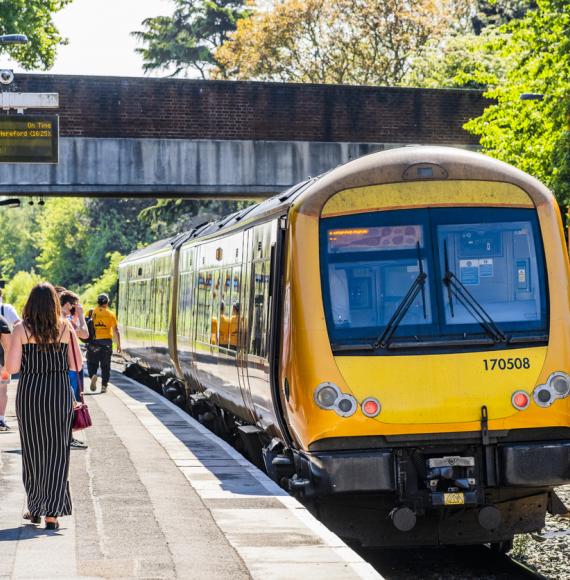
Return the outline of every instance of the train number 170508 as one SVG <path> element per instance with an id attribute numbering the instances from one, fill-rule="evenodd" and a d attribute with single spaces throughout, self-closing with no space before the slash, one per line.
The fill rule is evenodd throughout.
<path id="1" fill-rule="evenodd" d="M 523 358 L 503 358 L 483 359 L 485 371 L 500 370 L 528 369 L 532 367 L 528 357 Z"/>

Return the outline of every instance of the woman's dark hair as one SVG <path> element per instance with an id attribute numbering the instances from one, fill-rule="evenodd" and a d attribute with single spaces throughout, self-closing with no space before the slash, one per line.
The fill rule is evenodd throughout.
<path id="1" fill-rule="evenodd" d="M 59 339 L 61 319 L 61 311 L 60 302 L 53 286 L 48 283 L 40 283 L 33 288 L 23 310 L 22 317 L 25 324 L 38 344 L 44 346 L 51 343 L 56 343 Z"/>

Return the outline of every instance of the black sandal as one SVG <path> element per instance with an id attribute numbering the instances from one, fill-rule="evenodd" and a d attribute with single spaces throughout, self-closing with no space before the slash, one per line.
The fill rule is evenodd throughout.
<path id="1" fill-rule="evenodd" d="M 29 520 L 31 523 L 36 524 L 40 524 L 41 522 L 41 516 L 32 515 L 30 512 L 27 512 L 23 514 L 23 519 Z"/>
<path id="2" fill-rule="evenodd" d="M 54 521 L 48 522 L 46 519 L 45 525 L 45 529 L 48 530 L 55 530 L 59 529 L 59 523 L 57 520 L 57 516 L 46 516 L 46 518 L 48 517 L 52 517 L 56 519 L 56 521 Z"/>

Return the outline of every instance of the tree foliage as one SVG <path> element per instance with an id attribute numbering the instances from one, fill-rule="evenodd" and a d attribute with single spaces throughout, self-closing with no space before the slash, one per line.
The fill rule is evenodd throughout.
<path id="1" fill-rule="evenodd" d="M 151 206 L 143 210 L 140 215 L 141 223 L 147 226 L 153 237 L 160 239 L 186 231 L 198 225 L 230 214 L 250 204 L 250 202 L 242 202 L 226 200 L 214 200 L 210 201 L 196 200 L 169 200 L 161 199 Z"/>
<path id="2" fill-rule="evenodd" d="M 34 230 L 28 226 L 35 222 L 38 206 L 30 206 L 26 204 L 19 209 L 3 209 L 0 213 L 0 279 L 9 279 L 19 270 L 31 271 L 35 267 L 38 251 L 35 245 Z"/>
<path id="3" fill-rule="evenodd" d="M 99 293 L 104 292 L 114 296 L 118 264 L 124 255 L 151 242 L 188 230 L 193 226 L 230 213 L 245 206 L 248 202 L 184 200 L 160 200 L 49 198 L 43 206 L 23 204 L 19 209 L 0 208 L 0 279 L 8 280 L 11 301 L 16 302 L 21 293 L 28 294 L 31 287 L 41 279 L 72 289 L 82 295 L 90 305 Z"/>
<path id="4" fill-rule="evenodd" d="M 244 5 L 244 0 L 175 0 L 176 7 L 172 16 L 161 16 L 145 19 L 142 24 L 146 29 L 132 33 L 146 46 L 136 50 L 143 56 L 145 72 L 160 69 L 172 70 L 173 76 L 192 68 L 196 69 L 202 77 L 206 78 L 208 72 L 215 65 L 223 76 L 223 66 L 215 57 L 215 50 L 226 41 L 229 33 L 235 30 L 238 20 L 249 14 Z"/>
<path id="5" fill-rule="evenodd" d="M 555 192 L 560 203 L 567 205 L 570 201 L 570 5 L 567 0 L 538 0 L 538 8 L 528 12 L 524 18 L 512 21 L 506 28 L 506 32 L 493 47 L 502 57 L 512 59 L 504 81 L 487 91 L 486 95 L 498 103 L 487 108 L 482 116 L 467 123 L 466 128 L 481 137 L 481 143 L 485 151 L 491 155 L 521 168 L 549 185 Z M 545 96 L 542 100 L 520 100 L 521 94 L 534 93 Z"/>
<path id="6" fill-rule="evenodd" d="M 250 18 L 239 20 L 236 31 L 215 53 L 215 57 L 222 67 L 223 73 L 229 78 L 324 83 L 373 84 L 400 84 L 409 68 L 411 56 L 424 47 L 430 38 L 441 36 L 458 14 L 458 4 L 449 0 L 418 0 L 412 3 L 405 0 L 338 0 L 334 3 L 327 0 L 274 0 L 266 6 L 257 9 Z"/>
<path id="7" fill-rule="evenodd" d="M 33 287 L 42 281 L 42 277 L 32 271 L 33 272 L 24 271 L 20 271 L 13 276 L 13 277 L 6 286 L 5 291 L 5 302 L 14 306 L 17 312 L 21 314 L 24 306 Z"/>
<path id="8" fill-rule="evenodd" d="M 24 34 L 29 38 L 26 45 L 3 46 L 2 50 L 7 52 L 26 69 L 48 69 L 53 65 L 58 45 L 66 43 L 60 34 L 52 20 L 52 16 L 73 0 L 1 0 L 0 5 L 0 34 Z"/>
<path id="9" fill-rule="evenodd" d="M 89 287 L 95 279 L 99 285 L 106 285 L 105 271 L 116 255 L 127 254 L 138 247 L 156 239 L 146 224 L 138 220 L 139 212 L 155 202 L 151 200 L 115 200 L 64 198 L 47 199 L 45 206 L 23 204 L 20 209 L 0 208 L 0 278 L 9 280 L 25 273 L 35 273 L 55 284 L 65 286 L 80 292 Z"/>
<path id="10" fill-rule="evenodd" d="M 512 55 L 501 55 L 495 48 L 508 33 L 503 26 L 514 20 L 523 18 L 527 12 L 536 6 L 535 0 L 468 0 L 463 4 L 464 12 L 443 37 L 430 39 L 423 49 L 412 56 L 410 68 L 402 84 L 410 86 L 429 88 L 459 88 L 484 89 L 505 79 L 507 71 L 512 63 Z"/>
<path id="11" fill-rule="evenodd" d="M 80 297 L 84 305 L 95 305 L 98 294 L 105 293 L 110 297 L 111 304 L 115 303 L 117 295 L 118 267 L 123 257 L 119 252 L 112 252 L 106 256 L 108 265 L 99 277 L 92 282 L 86 289 Z"/>
<path id="12" fill-rule="evenodd" d="M 496 28 L 490 27 L 480 35 L 472 34 L 454 34 L 446 38 L 444 42 L 439 41 L 430 42 L 423 51 L 414 57 L 409 71 L 403 81 L 403 85 L 427 88 L 450 88 L 483 89 L 505 77 L 511 57 L 500 58 L 492 47 L 501 34 Z"/>

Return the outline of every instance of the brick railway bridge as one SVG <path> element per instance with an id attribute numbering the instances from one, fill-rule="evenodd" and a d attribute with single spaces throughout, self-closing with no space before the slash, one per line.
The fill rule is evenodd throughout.
<path id="1" fill-rule="evenodd" d="M 58 92 L 60 98 L 60 149 L 58 165 L 0 164 L 0 195 L 62 195 L 261 198 L 278 192 L 310 175 L 317 175 L 341 163 L 377 150 L 411 144 L 436 144 L 473 148 L 477 147 L 478 139 L 461 128 L 467 120 L 480 115 L 489 103 L 479 91 L 220 81 L 19 74 L 11 90 L 25 92 Z"/>

